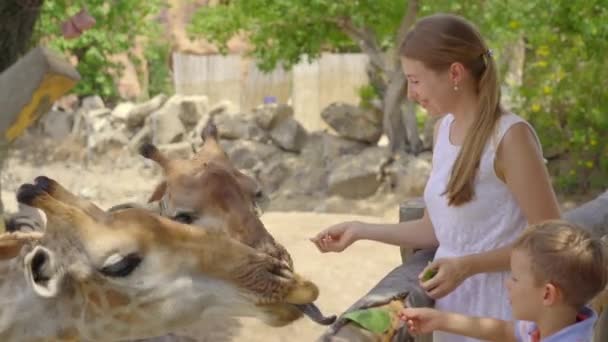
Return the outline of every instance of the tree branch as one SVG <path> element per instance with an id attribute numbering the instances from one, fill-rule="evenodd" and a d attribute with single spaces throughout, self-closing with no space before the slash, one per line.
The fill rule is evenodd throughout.
<path id="1" fill-rule="evenodd" d="M 334 22 L 341 30 L 358 44 L 362 50 L 370 59 L 370 63 L 379 70 L 386 73 L 388 71 L 386 65 L 382 51 L 377 42 L 377 39 L 374 32 L 368 28 L 357 28 L 349 18 L 343 18 L 338 20 L 334 20 Z"/>

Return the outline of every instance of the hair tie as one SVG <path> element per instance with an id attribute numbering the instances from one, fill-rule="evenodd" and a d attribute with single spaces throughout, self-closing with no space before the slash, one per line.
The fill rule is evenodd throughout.
<path id="1" fill-rule="evenodd" d="M 492 49 L 489 49 L 484 53 L 487 57 L 492 58 L 493 56 L 493 51 Z"/>

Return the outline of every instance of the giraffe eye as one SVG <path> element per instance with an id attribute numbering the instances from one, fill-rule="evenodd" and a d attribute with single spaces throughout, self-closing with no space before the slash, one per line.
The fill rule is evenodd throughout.
<path id="1" fill-rule="evenodd" d="M 183 223 L 188 224 L 192 223 L 194 220 L 194 216 L 186 213 L 180 213 L 173 217 L 173 220 Z"/>
<path id="2" fill-rule="evenodd" d="M 127 255 L 118 261 L 108 265 L 104 265 L 100 270 L 101 273 L 107 276 L 112 277 L 125 277 L 132 273 L 139 265 L 143 259 L 137 253 L 132 253 Z"/>

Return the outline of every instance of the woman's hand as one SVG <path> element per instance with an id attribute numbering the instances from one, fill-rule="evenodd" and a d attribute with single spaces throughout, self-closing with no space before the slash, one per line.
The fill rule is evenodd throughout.
<path id="1" fill-rule="evenodd" d="M 349 222 L 345 222 L 334 225 L 327 228 L 314 237 L 310 239 L 322 253 L 331 252 L 341 252 L 354 242 L 359 239 L 358 233 L 365 224 L 358 221 L 351 221 Z"/>
<path id="2" fill-rule="evenodd" d="M 468 265 L 464 259 L 459 257 L 447 258 L 435 260 L 426 267 L 419 276 L 421 286 L 431 298 L 438 299 L 443 297 L 451 292 L 455 289 L 466 279 L 470 276 L 469 268 Z M 435 275 L 428 279 L 424 276 L 432 272 Z"/>
<path id="3" fill-rule="evenodd" d="M 434 331 L 439 327 L 441 319 L 441 313 L 435 309 L 425 308 L 403 308 L 398 314 L 399 319 L 407 324 L 408 330 L 412 335 L 426 334 Z"/>

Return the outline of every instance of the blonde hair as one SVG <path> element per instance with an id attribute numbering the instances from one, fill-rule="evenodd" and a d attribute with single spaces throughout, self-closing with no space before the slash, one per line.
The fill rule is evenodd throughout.
<path id="1" fill-rule="evenodd" d="M 446 14 L 437 14 L 421 19 L 406 36 L 401 47 L 401 56 L 420 61 L 428 68 L 437 72 L 446 72 L 453 63 L 459 62 L 468 70 L 477 82 L 478 108 L 476 119 L 470 128 L 462 147 L 452 169 L 450 178 L 446 190 L 449 205 L 458 206 L 466 203 L 474 198 L 474 184 L 482 153 L 503 111 L 500 105 L 500 89 L 496 65 L 491 53 L 476 27 L 462 17 Z"/>
<path id="2" fill-rule="evenodd" d="M 550 282 L 562 290 L 565 300 L 568 304 L 578 308 L 586 304 L 606 287 L 608 280 L 608 252 L 601 241 L 592 237 L 590 233 L 571 223 L 560 220 L 553 220 L 530 226 L 524 232 L 515 242 L 514 249 L 527 253 L 531 259 L 533 274 L 538 285 Z"/>

